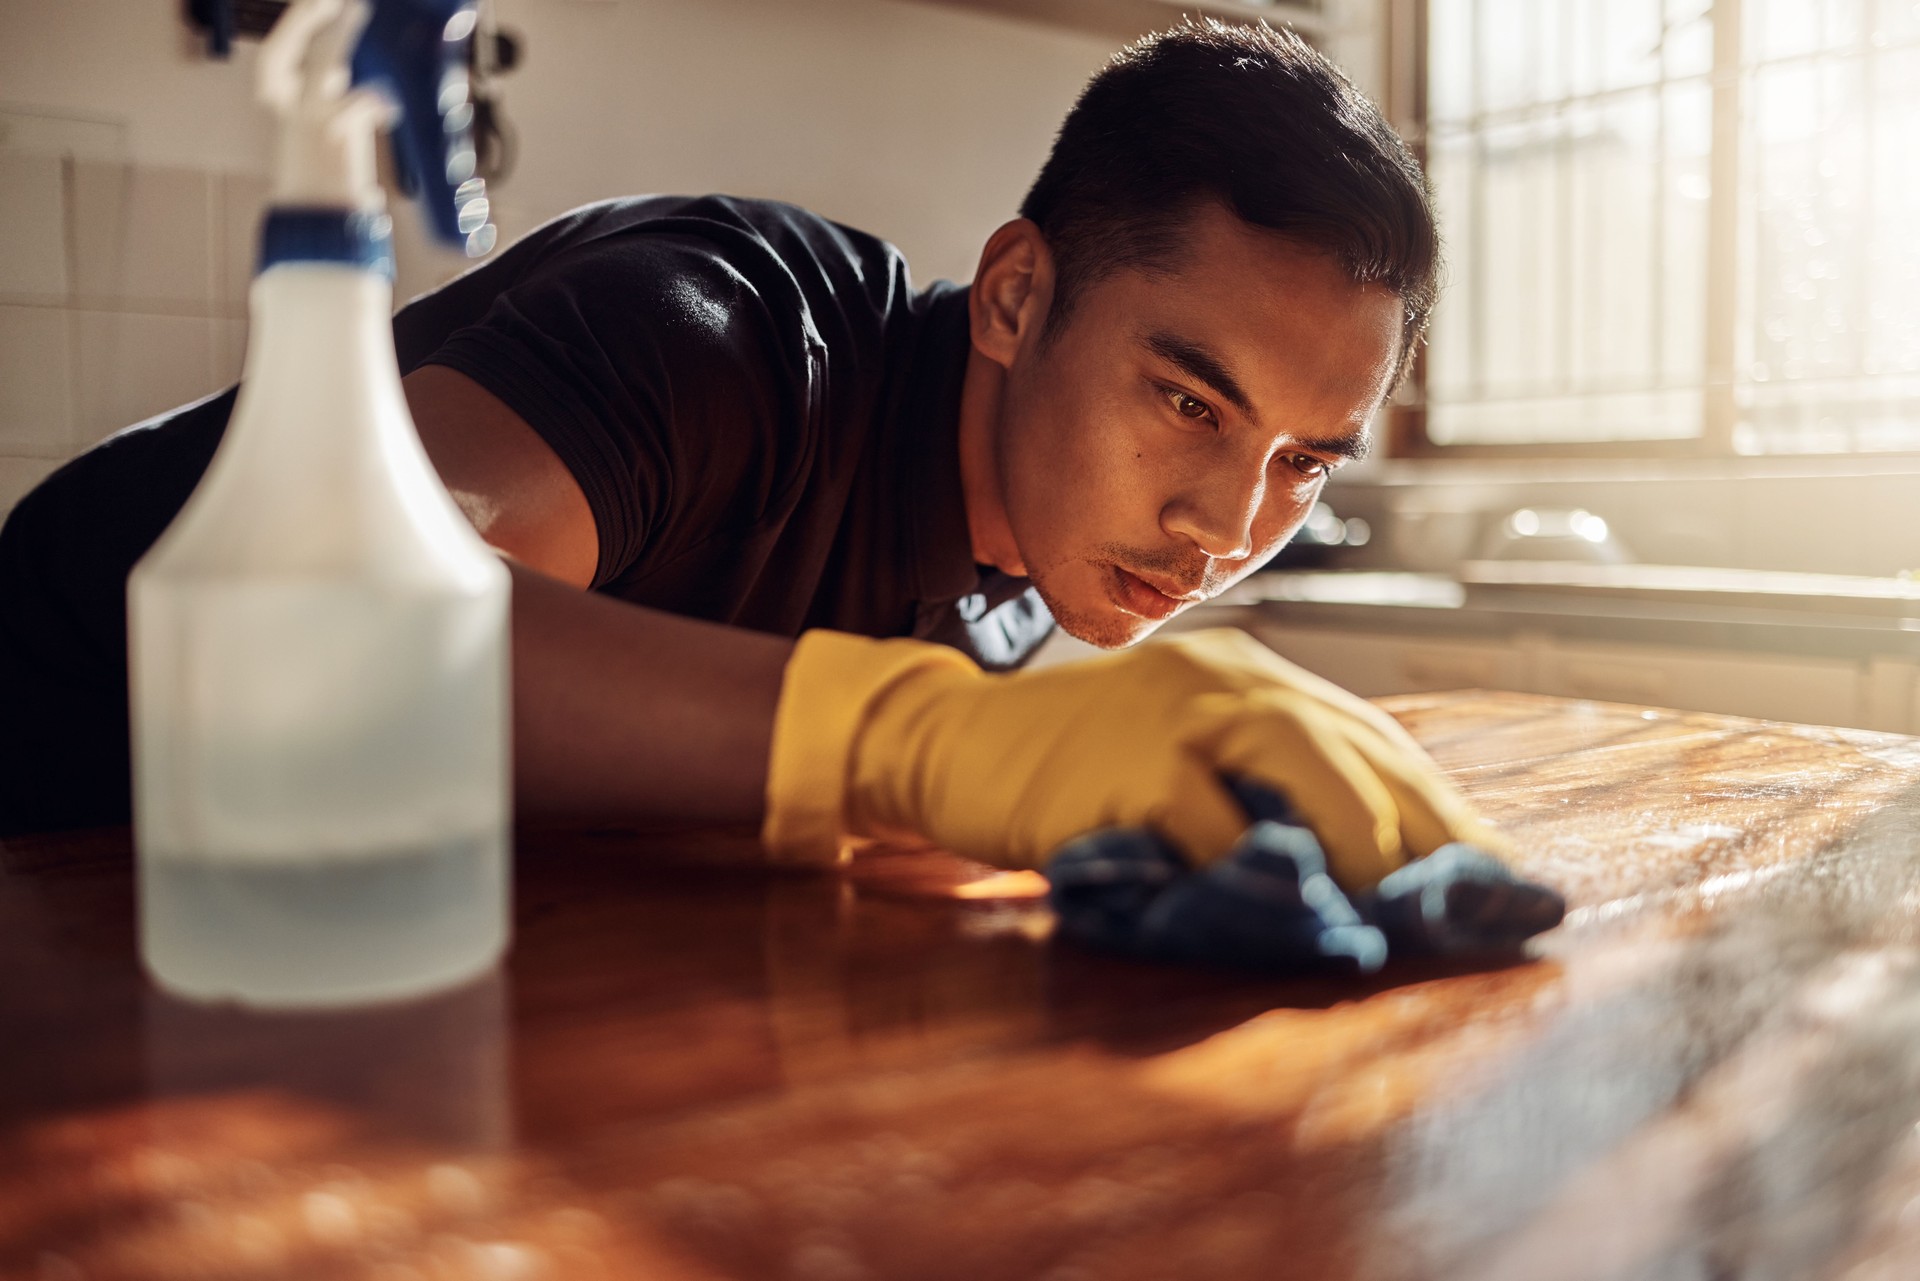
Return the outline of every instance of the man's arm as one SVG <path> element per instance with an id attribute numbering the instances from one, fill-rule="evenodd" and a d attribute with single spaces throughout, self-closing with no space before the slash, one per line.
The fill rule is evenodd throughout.
<path id="1" fill-rule="evenodd" d="M 592 512 L 563 463 L 523 420 L 468 378 L 427 368 L 408 378 L 409 399 L 429 455 L 484 537 L 512 560 L 516 795 L 523 815 L 607 819 L 656 818 L 718 823 L 763 821 L 762 836 L 776 858 L 829 861 L 848 837 L 919 838 L 1000 866 L 1041 866 L 1064 841 L 1098 827 L 1152 826 L 1196 864 L 1224 858 L 1248 822 L 1221 775 L 1235 774 L 1284 795 L 1322 841 L 1334 879 L 1348 890 L 1367 889 L 1400 864 L 1454 840 L 1498 841 L 1389 717 L 1302 672 L 1240 633 L 1201 633 L 1082 664 L 1006 677 L 985 675 L 956 651 L 913 639 L 873 640 L 819 630 L 796 642 L 653 611 L 581 590 L 593 577 L 598 541 Z"/>
<path id="2" fill-rule="evenodd" d="M 532 817 L 664 818 L 729 824 L 761 821 L 775 707 L 793 640 L 656 611 L 577 589 L 521 566 L 514 566 L 512 646 L 516 795 L 522 813 Z"/>
<path id="3" fill-rule="evenodd" d="M 515 561 L 582 590 L 590 586 L 597 567 L 599 541 L 594 519 L 582 489 L 549 444 L 506 404 L 465 375 L 445 366 L 425 365 L 405 377 L 403 386 L 418 432 L 440 477 L 463 512 L 486 541 Z"/>
<path id="4" fill-rule="evenodd" d="M 598 533 L 582 490 L 549 445 L 507 406 L 470 379 L 448 368 L 428 364 L 404 379 L 408 401 L 427 453 L 459 505 L 486 540 L 508 558 L 513 574 L 512 637 L 516 802 L 525 817 L 658 818 L 721 823 L 757 822 L 761 819 L 775 705 L 793 641 L 652 610 L 587 592 L 598 558 Z"/>

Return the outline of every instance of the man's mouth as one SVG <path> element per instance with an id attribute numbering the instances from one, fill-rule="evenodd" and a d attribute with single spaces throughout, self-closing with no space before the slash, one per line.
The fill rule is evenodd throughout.
<path id="1" fill-rule="evenodd" d="M 1200 587 L 1184 588 L 1174 584 L 1153 580 L 1108 563 L 1109 594 L 1124 611 L 1151 621 L 1162 621 L 1187 605 L 1204 598 L 1204 589 Z"/>

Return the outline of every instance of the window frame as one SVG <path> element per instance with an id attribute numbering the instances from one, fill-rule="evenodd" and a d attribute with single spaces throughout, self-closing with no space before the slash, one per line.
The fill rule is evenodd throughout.
<path id="1" fill-rule="evenodd" d="M 1422 344 L 1406 381 L 1383 415 L 1383 455 L 1392 460 L 1463 460 L 1688 459 L 1729 462 L 1752 459 L 1780 463 L 1803 460 L 1824 471 L 1839 460 L 1910 464 L 1920 459 L 1920 450 L 1741 453 L 1735 447 L 1739 413 L 1736 370 L 1740 314 L 1742 138 L 1744 0 L 1712 0 L 1711 143 L 1707 221 L 1706 303 L 1703 402 L 1700 433 L 1687 438 L 1608 441 L 1446 444 L 1433 441 L 1427 431 L 1427 346 Z M 1385 0 L 1385 112 L 1425 168 L 1429 159 L 1429 0 Z"/>

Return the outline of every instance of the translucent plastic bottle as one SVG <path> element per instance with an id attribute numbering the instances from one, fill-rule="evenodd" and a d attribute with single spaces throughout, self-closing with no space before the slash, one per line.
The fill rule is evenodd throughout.
<path id="1" fill-rule="evenodd" d="M 372 173 L 370 137 L 340 148 L 339 129 L 282 153 L 295 170 L 286 187 L 338 188 L 359 201 L 274 209 L 264 232 L 263 266 L 250 291 L 250 345 L 239 397 L 223 441 L 197 491 L 129 579 L 129 642 L 142 959 L 160 986 L 178 995 L 272 1007 L 336 1005 L 410 996 L 450 986 L 487 970 L 507 946 L 509 823 L 508 573 L 459 512 L 426 458 L 404 400 L 391 334 L 391 261 L 386 218 L 364 198 Z M 339 163 L 336 180 L 311 181 L 315 154 Z M 306 115 L 331 128 L 326 111 Z"/>

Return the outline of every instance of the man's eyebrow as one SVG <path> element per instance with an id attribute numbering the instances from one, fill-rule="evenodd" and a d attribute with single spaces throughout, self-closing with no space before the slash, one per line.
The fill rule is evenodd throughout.
<path id="1" fill-rule="evenodd" d="M 1205 384 L 1250 419 L 1258 421 L 1249 398 L 1223 360 L 1204 345 L 1165 331 L 1154 331 L 1144 335 L 1142 341 L 1150 350 L 1191 377 Z M 1295 443 L 1301 447 L 1356 462 L 1366 458 L 1372 450 L 1372 437 L 1365 425 L 1339 437 L 1323 440 L 1300 439 Z"/>
<path id="2" fill-rule="evenodd" d="M 1213 391 L 1246 416 L 1257 419 L 1249 399 L 1236 378 L 1221 359 L 1204 345 L 1164 331 L 1155 331 L 1144 335 L 1142 342 L 1154 353 L 1195 379 L 1208 385 Z"/>
<path id="3" fill-rule="evenodd" d="M 1364 424 L 1361 428 L 1338 437 L 1324 440 L 1298 439 L 1294 442 L 1298 447 L 1342 458 L 1349 462 L 1358 462 L 1368 457 L 1372 449 L 1372 436 Z"/>

